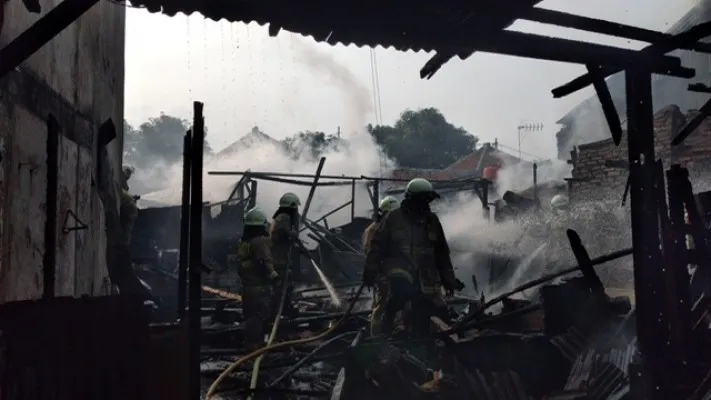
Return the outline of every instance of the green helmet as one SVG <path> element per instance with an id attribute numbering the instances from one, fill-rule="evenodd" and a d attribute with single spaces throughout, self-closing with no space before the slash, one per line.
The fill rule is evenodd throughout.
<path id="1" fill-rule="evenodd" d="M 244 225 L 247 226 L 267 226 L 268 222 L 266 214 L 260 209 L 255 207 L 249 210 L 245 215 L 244 220 L 245 220 Z"/>
<path id="2" fill-rule="evenodd" d="M 297 195 L 293 193 L 290 192 L 283 194 L 279 201 L 279 207 L 292 208 L 296 208 L 301 205 L 300 201 Z"/>
<path id="3" fill-rule="evenodd" d="M 569 204 L 569 197 L 563 194 L 558 194 L 551 199 L 551 208 L 555 210 L 560 210 L 568 208 Z"/>
<path id="4" fill-rule="evenodd" d="M 421 178 L 415 178 L 408 183 L 406 189 L 406 194 L 411 195 L 423 194 L 430 193 L 435 193 L 434 189 L 432 185 L 428 180 Z"/>
<path id="5" fill-rule="evenodd" d="M 379 205 L 379 211 L 382 213 L 386 213 L 398 208 L 399 206 L 399 202 L 395 198 L 391 196 L 388 196 L 381 200 L 381 201 Z"/>

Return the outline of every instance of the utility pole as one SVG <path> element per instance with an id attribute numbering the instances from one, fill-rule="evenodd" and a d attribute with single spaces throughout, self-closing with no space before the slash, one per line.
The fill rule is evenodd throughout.
<path id="1" fill-rule="evenodd" d="M 522 160 L 521 147 L 521 136 L 522 132 L 541 131 L 545 126 L 541 123 L 522 123 L 517 127 L 518 133 L 518 158 Z"/>

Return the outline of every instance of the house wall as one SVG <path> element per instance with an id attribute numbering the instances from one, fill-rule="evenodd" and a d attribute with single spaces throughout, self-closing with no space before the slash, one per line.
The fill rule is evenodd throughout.
<path id="1" fill-rule="evenodd" d="M 711 181 L 709 173 L 711 169 L 711 120 L 707 120 L 681 145 L 672 148 L 670 144 L 673 134 L 678 131 L 695 112 L 684 115 L 677 106 L 668 106 L 655 114 L 654 126 L 655 132 L 655 151 L 667 170 L 671 164 L 680 164 L 688 168 L 695 192 L 711 190 Z M 611 139 L 578 146 L 572 173 L 573 180 L 570 185 L 570 198 L 578 201 L 597 200 L 621 200 L 628 175 L 626 168 L 605 167 L 605 161 L 628 161 L 626 133 L 619 146 L 615 146 Z"/>
<path id="2" fill-rule="evenodd" d="M 121 124 L 123 117 L 125 7 L 102 0 L 27 60 L 22 66 L 0 80 L 0 256 L 0 302 L 38 298 L 43 290 L 42 261 L 44 250 L 44 237 L 46 186 L 46 118 L 50 113 L 58 119 L 63 131 L 60 136 L 56 294 L 64 296 L 99 295 L 108 291 L 107 243 L 105 207 L 117 207 L 118 203 L 103 204 L 99 194 L 99 187 L 115 187 L 119 179 L 123 145 Z M 7 44 L 60 2 L 58 0 L 42 1 L 42 14 L 30 14 L 20 0 L 10 0 L 3 4 L 0 0 L 0 46 Z M 98 125 L 110 118 L 116 124 L 118 137 L 107 146 L 108 175 L 98 176 L 99 153 L 97 143 Z M 86 229 L 67 232 L 63 228 L 76 226 L 73 215 L 87 225 Z"/>

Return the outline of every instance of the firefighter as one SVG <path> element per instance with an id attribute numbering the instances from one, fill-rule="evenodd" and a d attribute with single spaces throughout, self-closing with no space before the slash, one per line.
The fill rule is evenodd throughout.
<path id="1" fill-rule="evenodd" d="M 122 173 L 120 200 L 120 220 L 122 231 L 122 241 L 125 246 L 130 246 L 131 242 L 131 236 L 135 220 L 138 213 L 138 208 L 135 199 L 129 192 L 128 180 L 130 179 L 134 171 L 133 167 L 125 166 L 124 165 Z"/>
<path id="2" fill-rule="evenodd" d="M 293 315 L 296 310 L 292 307 L 291 300 L 291 295 L 293 291 L 294 283 L 291 271 L 292 252 L 294 248 L 294 244 L 298 239 L 299 214 L 298 209 L 301 204 L 298 196 L 293 193 L 286 193 L 279 199 L 279 207 L 273 216 L 273 220 L 270 229 L 272 252 L 274 259 L 274 267 L 278 274 L 283 277 L 283 283 L 287 285 L 284 308 L 285 315 Z M 273 304 L 273 310 L 277 310 L 281 299 L 281 290 L 275 293 Z"/>
<path id="3" fill-rule="evenodd" d="M 429 326 L 429 316 L 436 315 L 449 322 L 449 314 L 441 292 L 441 284 L 450 296 L 455 292 L 464 288 L 464 284 L 455 277 L 449 249 L 442 226 L 438 218 L 430 209 L 430 203 L 439 197 L 428 180 L 417 178 L 409 182 L 406 188 L 405 197 L 400 207 L 384 215 L 371 240 L 364 268 L 364 283 L 371 288 L 375 284 L 378 276 L 382 274 L 387 280 L 388 289 L 382 325 L 384 332 L 389 334 L 404 330 L 413 330 L 417 333 L 425 333 Z M 393 327 L 394 317 L 398 311 L 405 311 L 403 323 Z"/>
<path id="4" fill-rule="evenodd" d="M 387 278 L 380 274 L 376 279 L 376 283 L 375 290 L 373 294 L 373 303 L 371 317 L 371 334 L 374 335 L 381 333 L 381 323 L 383 311 L 383 303 L 387 289 Z M 367 227 L 363 234 L 362 241 L 363 248 L 367 254 L 370 245 L 370 242 L 377 227 L 385 214 L 399 207 L 399 203 L 395 198 L 388 196 L 381 201 L 377 212 L 374 217 L 374 221 Z"/>
<path id="5" fill-rule="evenodd" d="M 570 201 L 567 195 L 561 194 L 557 194 L 551 200 L 551 217 L 546 225 L 549 227 L 548 248 L 546 252 L 548 257 L 544 272 L 547 274 L 555 272 L 557 266 L 563 264 L 572 254 L 570 250 L 569 243 L 566 232 L 569 226 L 570 220 Z"/>
<path id="6" fill-rule="evenodd" d="M 238 245 L 238 272 L 241 282 L 241 290 L 244 324 L 244 338 L 245 346 L 250 352 L 263 346 L 265 328 L 271 313 L 270 305 L 274 286 L 280 286 L 280 277 L 274 268 L 268 231 L 268 221 L 265 213 L 256 207 L 246 212 L 243 233 Z"/>

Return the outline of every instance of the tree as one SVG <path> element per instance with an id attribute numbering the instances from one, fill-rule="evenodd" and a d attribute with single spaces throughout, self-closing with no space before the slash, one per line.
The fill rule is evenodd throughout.
<path id="1" fill-rule="evenodd" d="M 402 167 L 429 169 L 443 169 L 469 154 L 473 151 L 478 139 L 462 128 L 456 127 L 447 121 L 440 111 L 435 108 L 425 108 L 416 111 L 408 110 L 404 111 L 393 126 L 368 126 L 368 130 L 378 144 L 382 146 L 385 152 Z"/>
<path id="2" fill-rule="evenodd" d="M 336 135 L 328 134 L 316 131 L 304 131 L 283 140 L 288 150 L 296 156 L 302 156 L 306 155 L 311 158 L 316 159 L 320 158 L 327 150 L 336 151 L 346 145 L 346 142 Z"/>
<path id="3" fill-rule="evenodd" d="M 154 117 L 143 123 L 136 129 L 124 120 L 124 159 L 126 163 L 133 165 L 138 169 L 147 168 L 159 162 L 171 164 L 181 161 L 183 152 L 183 139 L 186 131 L 190 129 L 191 125 L 189 121 L 161 113 L 160 117 Z M 206 139 L 204 146 L 206 154 L 210 154 L 212 150 Z"/>

